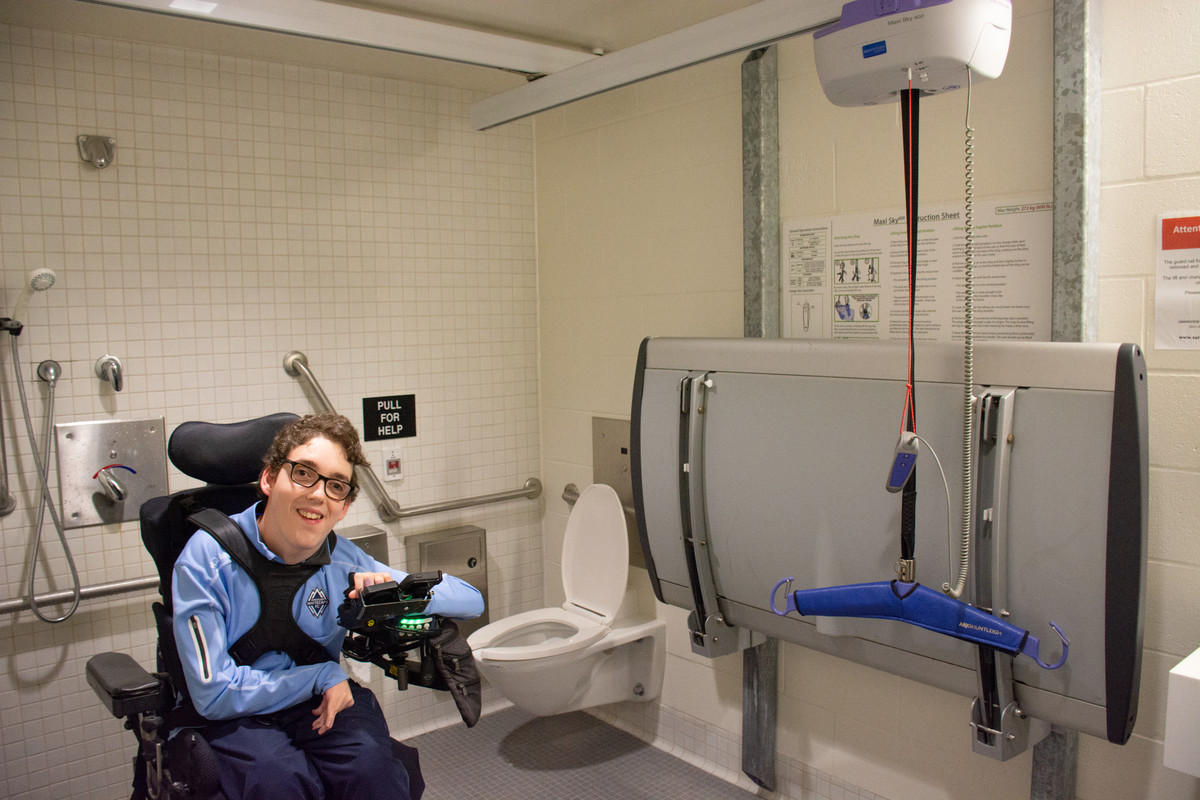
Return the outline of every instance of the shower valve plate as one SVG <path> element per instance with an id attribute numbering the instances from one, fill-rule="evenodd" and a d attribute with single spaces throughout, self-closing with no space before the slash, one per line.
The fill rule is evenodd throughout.
<path id="1" fill-rule="evenodd" d="M 164 417 L 127 421 L 114 420 L 55 424 L 62 521 L 67 529 L 137 520 L 142 503 L 154 497 L 168 494 Z M 116 503 L 107 496 L 97 478 L 99 469 L 109 467 L 126 492 L 125 500 Z"/>

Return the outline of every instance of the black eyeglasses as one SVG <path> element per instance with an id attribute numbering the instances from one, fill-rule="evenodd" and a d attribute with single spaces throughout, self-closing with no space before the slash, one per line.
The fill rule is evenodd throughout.
<path id="1" fill-rule="evenodd" d="M 341 479 L 328 477 L 320 474 L 310 467 L 292 460 L 283 461 L 290 466 L 290 477 L 293 483 L 304 488 L 312 487 L 319 481 L 324 481 L 324 493 L 333 501 L 339 501 L 344 500 L 351 495 L 356 488 L 353 484 Z"/>

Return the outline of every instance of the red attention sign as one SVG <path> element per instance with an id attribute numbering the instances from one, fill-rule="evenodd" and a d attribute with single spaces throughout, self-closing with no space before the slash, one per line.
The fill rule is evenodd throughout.
<path id="1" fill-rule="evenodd" d="M 1162 250 L 1200 249 L 1200 216 L 1193 217 L 1165 218 L 1162 222 Z"/>

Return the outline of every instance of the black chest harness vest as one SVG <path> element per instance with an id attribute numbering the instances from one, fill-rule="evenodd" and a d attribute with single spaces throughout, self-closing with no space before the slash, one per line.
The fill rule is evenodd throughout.
<path id="1" fill-rule="evenodd" d="M 328 563 L 338 537 L 331 531 L 326 546 L 300 564 L 288 565 L 268 559 L 255 548 L 237 523 L 219 510 L 203 508 L 188 516 L 188 522 L 208 532 L 252 578 L 260 599 L 260 615 L 254 625 L 227 650 L 238 665 L 250 665 L 265 653 L 275 650 L 285 652 L 300 666 L 336 660 L 315 640 L 301 629 L 291 612 L 296 593 L 315 572 Z M 480 677 L 469 646 L 453 620 L 441 617 L 437 633 L 421 642 L 422 666 L 415 671 L 407 666 L 407 679 L 402 689 L 409 683 L 450 692 L 466 725 L 472 728 L 480 717 L 482 697 Z"/>
<path id="2" fill-rule="evenodd" d="M 331 532 L 325 546 L 301 563 L 289 565 L 270 560 L 255 548 L 238 525 L 228 516 L 214 509 L 204 508 L 187 517 L 189 522 L 208 532 L 253 579 L 260 601 L 260 614 L 254 626 L 229 647 L 228 652 L 238 665 L 248 666 L 269 651 L 283 651 L 299 665 L 309 665 L 335 660 L 318 642 L 300 628 L 292 613 L 294 597 L 309 578 L 323 566 L 330 563 L 330 554 L 336 544 L 336 535 Z"/>

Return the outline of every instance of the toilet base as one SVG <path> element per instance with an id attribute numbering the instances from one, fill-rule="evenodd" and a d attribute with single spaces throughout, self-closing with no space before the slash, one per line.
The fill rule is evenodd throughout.
<path id="1" fill-rule="evenodd" d="M 622 701 L 649 701 L 657 698 L 661 692 L 665 665 L 665 621 L 655 620 L 613 630 L 601 640 L 579 652 L 529 661 L 489 661 L 485 658 L 477 660 L 480 672 L 496 689 L 515 705 L 536 716 L 549 716 Z"/>

